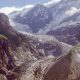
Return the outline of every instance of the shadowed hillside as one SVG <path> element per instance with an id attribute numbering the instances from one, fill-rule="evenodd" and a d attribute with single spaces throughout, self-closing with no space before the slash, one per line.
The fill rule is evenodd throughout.
<path id="1" fill-rule="evenodd" d="M 46 72 L 44 76 L 44 80 L 79 80 L 80 78 L 80 69 L 79 71 L 80 67 L 80 61 L 79 63 L 80 59 L 80 45 L 76 46 L 68 53 L 70 54 L 67 54 L 67 55 L 60 58 L 54 63 L 53 63 L 48 67 Z"/>

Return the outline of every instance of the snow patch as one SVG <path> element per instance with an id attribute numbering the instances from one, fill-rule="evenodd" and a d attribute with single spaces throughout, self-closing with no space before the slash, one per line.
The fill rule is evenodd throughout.
<path id="1" fill-rule="evenodd" d="M 70 10 L 66 11 L 66 14 L 70 15 L 70 16 L 74 14 L 80 10 L 74 7 L 71 7 Z"/>
<path id="2" fill-rule="evenodd" d="M 60 1 L 62 0 L 53 0 L 49 2 L 44 4 L 45 6 L 52 5 L 59 2 Z"/>

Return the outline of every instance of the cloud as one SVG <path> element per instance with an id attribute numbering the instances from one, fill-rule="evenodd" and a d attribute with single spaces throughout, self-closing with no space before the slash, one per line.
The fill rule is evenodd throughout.
<path id="1" fill-rule="evenodd" d="M 0 12 L 3 13 L 5 13 L 7 15 L 12 12 L 16 10 L 22 10 L 20 8 L 12 7 L 3 7 L 5 8 L 0 8 Z"/>
<path id="2" fill-rule="evenodd" d="M 22 8 L 31 8 L 35 6 L 33 5 L 27 5 Z"/>
<path id="3" fill-rule="evenodd" d="M 19 8 L 13 7 L 15 6 L 11 7 L 6 7 L 0 8 L 0 13 L 5 13 L 7 15 L 14 11 L 20 11 L 24 9 L 25 8 L 30 8 L 34 6 L 35 5 L 26 5 L 26 6 Z"/>
<path id="4" fill-rule="evenodd" d="M 10 7 L 6 7 L 0 8 L 0 13 L 5 13 L 7 15 L 13 12 L 14 11 L 20 11 L 24 9 L 25 8 L 31 8 L 35 5 L 25 5 L 25 6 L 18 8 L 17 8 L 14 6 Z M 47 6 L 48 5 L 59 2 L 61 0 L 51 0 L 50 2 L 43 4 Z"/>
<path id="5" fill-rule="evenodd" d="M 80 11 L 80 9 L 74 8 L 76 7 L 71 7 L 70 10 L 66 11 L 66 14 L 70 15 L 70 16 L 79 11 Z"/>
<path id="6" fill-rule="evenodd" d="M 0 13 L 5 13 L 7 15 L 13 12 L 14 11 L 20 11 L 24 9 L 25 8 L 31 8 L 35 5 L 25 5 L 25 6 L 18 8 L 17 8 L 14 6 L 10 7 L 6 7 L 0 8 Z M 50 2 L 43 4 L 47 6 L 48 5 L 59 2 L 61 0 L 51 0 Z"/>
<path id="7" fill-rule="evenodd" d="M 50 5 L 58 2 L 62 0 L 51 0 L 50 2 L 43 4 L 46 5 Z"/>

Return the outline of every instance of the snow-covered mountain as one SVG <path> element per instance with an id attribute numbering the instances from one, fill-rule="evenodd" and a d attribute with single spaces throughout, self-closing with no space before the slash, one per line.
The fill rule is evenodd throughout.
<path id="1" fill-rule="evenodd" d="M 49 35 L 53 35 L 60 41 L 64 42 L 68 44 L 74 45 L 79 43 L 80 41 L 80 23 L 75 24 L 77 25 L 71 25 L 59 28 L 55 30 L 52 30 L 47 33 Z"/>
<path id="2" fill-rule="evenodd" d="M 19 12 L 15 12 L 11 14 L 10 13 L 10 17 L 12 17 L 13 21 L 16 22 L 14 23 L 16 27 L 17 24 L 16 23 L 21 24 L 24 26 L 24 25 L 28 25 L 32 32 L 35 33 L 36 33 L 45 26 L 50 23 L 51 20 L 52 22 L 52 14 L 49 9 L 45 6 L 41 4 L 38 4 L 36 5 L 32 8 L 28 10 L 26 9 L 23 10 Z M 27 30 L 27 29 L 26 28 L 26 30 Z"/>
<path id="3" fill-rule="evenodd" d="M 11 22 L 13 26 L 14 24 L 15 29 L 17 29 L 19 31 L 23 31 L 32 33 L 43 34 L 53 35 L 59 39 L 61 41 L 72 45 L 76 44 L 80 42 L 80 41 L 79 37 L 80 39 L 79 33 L 80 35 L 79 29 L 80 31 L 79 25 L 80 27 L 80 0 L 56 0 L 58 1 L 53 1 L 46 3 L 43 5 L 39 4 L 27 10 L 28 9 L 24 9 L 23 11 L 15 13 L 16 14 L 15 16 L 14 13 L 10 15 L 12 18 L 14 20 L 12 21 Z M 12 17 L 12 16 L 14 15 L 14 17 Z"/>
<path id="4" fill-rule="evenodd" d="M 19 11 L 11 13 L 10 16 L 13 19 L 15 28 L 17 28 L 17 27 L 15 27 L 19 25 L 20 27 L 20 32 L 22 29 L 22 27 L 24 32 L 25 31 L 32 32 L 40 34 L 45 34 L 51 30 L 52 30 L 62 27 L 66 27 L 64 26 L 68 25 L 66 26 L 71 25 L 78 23 L 79 23 L 80 19 L 80 14 L 79 16 L 80 10 L 80 0 L 54 0 L 52 1 L 51 1 L 47 3 L 43 4 L 45 5 L 38 4 L 35 6 L 29 9 L 26 9 L 26 8 L 19 12 Z M 28 29 L 27 31 L 24 27 L 27 26 L 28 26 L 27 29 Z M 19 28 L 17 29 L 18 30 Z"/>
<path id="5" fill-rule="evenodd" d="M 45 28 L 40 31 L 39 30 L 39 34 L 44 33 L 45 34 L 49 31 L 53 29 L 54 30 L 61 27 L 65 27 L 67 24 L 67 26 L 70 25 L 75 24 L 80 22 L 80 18 L 78 17 L 80 17 L 79 12 L 80 14 L 80 0 L 62 0 L 58 1 L 54 6 L 54 3 L 52 3 L 49 5 L 46 6 L 51 10 L 51 11 L 53 15 L 53 20 L 50 24 L 45 27 L 43 27 Z"/>

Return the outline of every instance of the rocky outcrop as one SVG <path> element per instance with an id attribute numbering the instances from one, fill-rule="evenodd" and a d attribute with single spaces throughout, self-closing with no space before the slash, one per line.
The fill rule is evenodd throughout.
<path id="1" fill-rule="evenodd" d="M 29 80 L 36 80 L 34 79 L 39 80 L 43 78 L 44 71 L 47 66 L 53 61 L 56 59 L 52 56 L 48 57 L 44 57 L 44 58 L 37 61 L 32 61 L 32 62 L 28 62 L 29 60 L 30 59 L 30 60 L 31 61 L 30 57 L 29 54 L 27 55 L 28 54 L 24 55 L 28 57 L 26 58 L 29 58 L 29 59 L 27 59 L 25 59 L 25 62 L 23 61 L 24 62 L 19 64 L 20 61 L 17 61 L 15 57 L 17 56 L 15 54 L 14 56 L 10 49 L 12 47 L 9 46 L 8 39 L 5 37 L 1 35 L 0 36 L 0 80 L 16 80 L 14 79 L 19 80 L 26 80 L 24 79 Z M 17 54 L 19 55 L 18 52 Z M 19 57 L 18 59 L 20 60 Z"/>
<path id="2" fill-rule="evenodd" d="M 0 74 L 0 80 L 7 80 L 7 79 L 4 75 Z"/>
<path id="3" fill-rule="evenodd" d="M 15 65 L 14 59 L 12 55 L 11 53 L 10 55 L 9 46 L 8 39 L 5 37 L 1 35 L 0 36 L 0 80 L 13 80 L 17 78 L 18 76 L 18 74 L 15 70 L 16 67 L 17 69 L 16 63 Z"/>
<path id="4" fill-rule="evenodd" d="M 9 19 L 5 14 L 1 13 L 0 14 L 0 34 L 5 35 L 9 40 L 13 47 L 15 46 L 19 46 L 20 42 L 20 40 L 17 32 L 13 29 L 9 23 Z"/>
<path id="5" fill-rule="evenodd" d="M 50 63 L 52 64 L 47 68 L 44 76 L 44 80 L 80 80 L 80 69 L 79 71 L 80 67 L 80 61 L 79 63 L 80 59 L 80 45 L 76 46 L 68 53 L 70 54 L 67 54 L 67 55 L 60 58 L 54 63 Z"/>
<path id="6" fill-rule="evenodd" d="M 55 30 L 52 30 L 47 33 L 49 35 L 54 35 L 58 40 L 71 45 L 75 45 L 79 43 L 80 41 L 80 23 L 78 23 L 76 24 L 71 25 L 64 27 L 64 26 Z"/>
<path id="7" fill-rule="evenodd" d="M 25 71 L 26 68 L 27 70 L 27 64 L 28 66 L 29 62 L 36 60 L 40 58 L 40 55 L 38 55 L 38 52 L 33 45 L 34 44 L 29 43 L 29 39 L 23 35 L 24 34 L 19 33 L 13 29 L 9 23 L 9 21 L 8 17 L 4 14 L 0 13 L 0 34 L 4 35 L 6 37 L 0 36 L 1 41 L 0 42 L 1 46 L 0 50 L 1 48 L 0 52 L 2 57 L 0 58 L 2 58 L 1 61 L 3 65 L 3 62 L 5 67 L 1 67 L 4 69 L 1 70 L 2 74 L 4 74 L 7 78 L 9 80 L 13 80 L 18 77 L 19 74 L 20 75 L 24 73 Z M 15 73 L 18 73 L 18 76 L 17 74 Z M 7 40 L 4 40 L 5 39 Z M 7 75 L 8 74 L 10 75 Z"/>
<path id="8" fill-rule="evenodd" d="M 52 55 L 56 57 L 67 54 L 72 47 L 72 46 L 62 42 L 59 42 L 54 36 L 44 35 L 35 35 L 27 33 L 24 33 L 24 34 L 28 39 L 29 37 L 29 43 L 33 44 L 35 47 L 35 49 L 37 49 L 39 53 L 39 55 L 46 56 Z"/>
<path id="9" fill-rule="evenodd" d="M 18 79 L 22 80 L 42 80 L 43 79 L 43 75 L 45 72 L 46 67 L 53 61 L 55 61 L 55 58 L 53 56 L 50 56 L 46 57 L 37 61 L 36 61 L 32 63 L 31 64 L 29 67 L 28 69 L 27 67 L 26 73 L 23 75 L 21 75 L 23 76 Z"/>
<path id="10" fill-rule="evenodd" d="M 12 50 L 14 51 L 11 51 L 15 53 L 20 53 L 20 54 L 18 54 L 18 55 L 16 54 L 15 55 L 19 56 L 19 55 L 22 55 L 22 56 L 27 54 L 29 54 L 33 56 L 34 55 L 35 57 L 37 57 L 38 59 L 39 55 L 36 56 L 36 55 L 34 55 L 34 53 L 37 53 L 38 54 L 38 51 L 35 49 L 35 47 L 33 46 L 33 44 L 30 44 L 29 39 L 26 37 L 24 35 L 18 32 L 12 28 L 12 26 L 9 24 L 9 18 L 5 14 L 2 13 L 0 13 L 0 15 L 1 17 L 0 17 L 0 34 L 1 34 L 7 37 L 10 43 L 9 44 Z M 23 55 L 22 54 L 23 53 Z M 33 54 L 33 55 L 32 54 Z M 25 56 L 24 56 L 25 57 Z M 20 57 L 21 58 L 21 57 Z M 23 58 L 22 59 L 23 59 Z"/>

